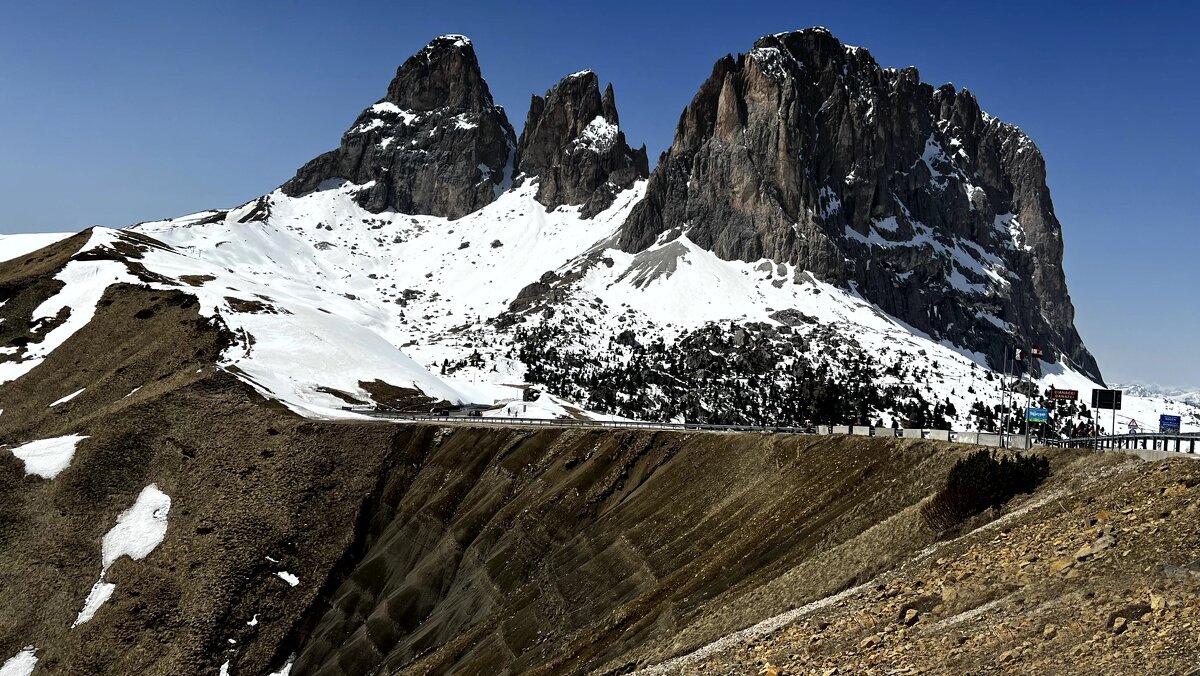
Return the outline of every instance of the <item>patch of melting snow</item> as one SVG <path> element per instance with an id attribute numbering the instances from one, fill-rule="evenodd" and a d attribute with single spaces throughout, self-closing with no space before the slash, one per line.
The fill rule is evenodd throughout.
<path id="1" fill-rule="evenodd" d="M 70 401 L 85 391 L 86 388 L 80 388 L 80 389 L 57 400 L 49 405 L 51 408 Z"/>
<path id="2" fill-rule="evenodd" d="M 589 149 L 598 153 L 606 152 L 612 148 L 617 139 L 618 126 L 607 121 L 603 116 L 598 116 L 591 120 L 578 137 L 572 143 L 570 147 L 571 152 L 581 149 Z"/>
<path id="3" fill-rule="evenodd" d="M 172 500 L 152 483 L 140 493 L 133 506 L 118 516 L 116 525 L 105 534 L 102 543 L 102 570 L 72 628 L 90 620 L 98 609 L 110 598 L 116 585 L 105 581 L 107 570 L 120 556 L 127 556 L 135 560 L 142 560 L 161 543 L 165 536 L 168 524 L 167 517 Z"/>
<path id="4" fill-rule="evenodd" d="M 298 577 L 292 574 L 287 571 L 281 571 L 276 573 L 278 577 L 279 577 L 289 584 L 290 586 L 294 587 L 299 585 L 300 581 Z"/>
<path id="5" fill-rule="evenodd" d="M 4 662 L 0 667 L 0 676 L 29 676 L 37 664 L 36 649 L 33 645 L 28 645 L 11 658 Z"/>
<path id="6" fill-rule="evenodd" d="M 115 589 L 115 584 L 98 580 L 91 589 L 83 607 L 72 626 L 72 628 L 88 621 L 91 620 L 100 607 L 110 598 Z"/>
<path id="7" fill-rule="evenodd" d="M 296 656 L 295 655 L 291 655 L 283 667 L 278 671 L 269 674 L 269 676 L 289 676 Z"/>
<path id="8" fill-rule="evenodd" d="M 13 455 L 24 462 L 26 474 L 34 474 L 45 479 L 53 479 L 60 473 L 69 466 L 74 454 L 77 444 L 88 437 L 81 435 L 68 435 L 25 443 L 10 450 Z"/>

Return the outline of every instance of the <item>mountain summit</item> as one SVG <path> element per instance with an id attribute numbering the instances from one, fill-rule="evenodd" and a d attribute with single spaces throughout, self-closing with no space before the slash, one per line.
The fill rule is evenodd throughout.
<path id="1" fill-rule="evenodd" d="M 583 205 L 582 216 L 588 219 L 613 204 L 616 192 L 631 187 L 635 182 L 648 176 L 648 163 L 645 145 L 635 152 L 630 148 L 620 127 L 613 88 L 610 83 L 601 97 L 597 76 L 591 71 L 583 71 L 566 77 L 542 96 L 533 95 L 525 126 L 517 146 L 514 168 L 516 174 L 539 179 L 537 199 L 551 209 L 561 205 Z"/>
<path id="2" fill-rule="evenodd" d="M 1006 345 L 1041 344 L 1052 361 L 1063 360 L 1097 380 L 1100 370 L 1073 325 L 1074 312 L 1062 268 L 1062 235 L 1045 180 L 1045 163 L 1037 147 L 1021 130 L 984 113 L 971 93 L 946 85 L 937 89 L 920 81 L 916 68 L 882 68 L 865 49 L 844 45 L 823 28 L 761 37 L 748 53 L 721 58 L 680 119 L 674 141 L 651 177 L 646 198 L 633 212 L 621 233 L 620 248 L 637 254 L 666 237 L 683 235 L 726 260 L 786 262 L 825 281 L 853 290 L 888 313 L 934 338 L 985 354 L 993 367 L 1000 368 Z"/>
<path id="3" fill-rule="evenodd" d="M 436 38 L 400 66 L 383 99 L 363 111 L 342 138 L 340 147 L 305 164 L 281 189 L 292 197 L 316 190 L 329 180 L 345 180 L 361 186 L 355 201 L 375 214 L 390 208 L 399 212 L 459 218 L 493 201 L 508 178 L 508 163 L 515 143 L 514 132 L 503 109 L 495 104 L 480 71 L 472 43 L 464 36 L 450 35 Z"/>

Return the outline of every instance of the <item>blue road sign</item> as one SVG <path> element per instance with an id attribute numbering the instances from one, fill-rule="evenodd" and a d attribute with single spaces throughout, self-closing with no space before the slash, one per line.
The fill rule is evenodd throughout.
<path id="1" fill-rule="evenodd" d="M 1181 425 L 1181 416 L 1160 415 L 1160 433 L 1179 433 Z"/>
<path id="2" fill-rule="evenodd" d="M 1037 408 L 1031 407 L 1027 409 L 1027 422 L 1044 423 L 1048 422 L 1048 409 L 1044 408 Z"/>

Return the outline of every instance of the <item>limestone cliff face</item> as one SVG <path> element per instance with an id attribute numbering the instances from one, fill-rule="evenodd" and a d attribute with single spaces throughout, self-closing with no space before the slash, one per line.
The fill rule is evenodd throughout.
<path id="1" fill-rule="evenodd" d="M 648 164 L 645 146 L 636 151 L 630 148 L 620 128 L 613 89 L 610 83 L 601 97 L 597 76 L 589 70 L 566 77 L 542 96 L 533 96 L 527 120 L 517 146 L 514 168 L 516 174 L 539 180 L 537 199 L 551 209 L 563 205 L 583 205 L 583 217 L 589 217 L 611 206 L 615 193 L 648 176 Z"/>
<path id="2" fill-rule="evenodd" d="M 384 98 L 364 111 L 342 138 L 340 147 L 307 162 L 281 190 L 294 196 L 318 189 L 325 180 L 346 180 L 365 186 L 356 199 L 362 206 L 378 213 L 389 208 L 403 213 L 426 214 L 457 218 L 477 210 L 494 200 L 506 177 L 508 163 L 516 137 L 503 109 L 496 105 L 481 74 L 472 43 L 463 36 L 440 36 L 401 65 Z"/>
<path id="3" fill-rule="evenodd" d="M 917 70 L 882 68 L 865 49 L 843 45 L 822 28 L 760 38 L 748 53 L 721 59 L 680 118 L 674 141 L 651 176 L 647 196 L 624 225 L 619 244 L 627 251 L 643 251 L 661 237 L 685 236 L 725 258 L 752 261 L 764 258 L 796 265 L 824 280 L 853 288 L 889 313 L 934 337 L 986 354 L 998 368 L 1006 344 L 1041 344 L 1050 362 L 1064 358 L 1098 379 L 1099 370 L 1073 325 L 1074 313 L 1062 269 L 1062 235 L 1045 180 L 1045 160 L 1024 132 L 982 112 L 971 92 L 921 83 Z"/>

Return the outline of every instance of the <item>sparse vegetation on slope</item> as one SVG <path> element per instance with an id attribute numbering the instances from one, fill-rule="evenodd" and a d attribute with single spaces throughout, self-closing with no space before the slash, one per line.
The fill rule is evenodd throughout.
<path id="1" fill-rule="evenodd" d="M 979 450 L 957 461 L 948 473 L 944 487 L 922 508 L 922 514 L 930 527 L 938 531 L 946 531 L 959 525 L 966 519 L 988 509 L 997 510 L 1015 496 L 1033 492 L 1050 474 L 1050 461 L 1042 455 L 1001 453 L 991 450 Z"/>

